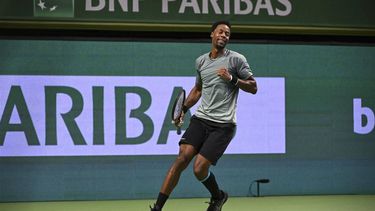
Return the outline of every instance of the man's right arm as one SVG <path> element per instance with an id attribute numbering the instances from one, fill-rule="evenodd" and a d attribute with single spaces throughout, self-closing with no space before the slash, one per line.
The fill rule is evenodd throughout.
<path id="1" fill-rule="evenodd" d="M 184 106 L 183 112 L 182 113 L 178 122 L 175 122 L 176 127 L 177 126 L 181 126 L 182 125 L 185 114 L 186 111 L 193 106 L 198 102 L 201 96 L 202 88 L 201 84 L 197 83 L 196 83 L 194 87 L 191 90 L 188 96 L 185 101 Z"/>
<path id="2" fill-rule="evenodd" d="M 188 109 L 195 105 L 199 100 L 201 96 L 202 88 L 201 84 L 197 83 L 196 83 L 194 87 L 191 90 L 186 100 L 185 101 L 184 106 Z"/>

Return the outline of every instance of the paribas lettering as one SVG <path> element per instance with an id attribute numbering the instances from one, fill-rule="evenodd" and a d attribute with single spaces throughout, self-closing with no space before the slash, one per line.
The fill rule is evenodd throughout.
<path id="1" fill-rule="evenodd" d="M 193 13 L 197 15 L 202 14 L 225 15 L 257 15 L 280 16 L 287 16 L 291 14 L 292 10 L 292 5 L 290 0 L 224 0 L 220 1 L 216 0 L 162 0 L 161 5 L 161 13 L 168 13 L 172 14 L 179 13 L 177 14 Z M 137 13 L 142 10 L 142 4 L 147 4 L 147 2 L 136 0 L 86 0 L 85 5 L 85 11 L 108 11 L 112 12 L 120 10 L 124 12 L 130 12 Z"/>

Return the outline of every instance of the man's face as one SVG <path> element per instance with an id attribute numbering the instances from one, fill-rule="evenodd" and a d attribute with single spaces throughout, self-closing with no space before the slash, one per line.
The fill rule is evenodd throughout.
<path id="1" fill-rule="evenodd" d="M 216 48 L 221 49 L 225 48 L 226 44 L 229 42 L 230 34 L 230 29 L 227 25 L 223 24 L 221 24 L 217 26 L 215 30 L 211 33 L 212 43 Z"/>

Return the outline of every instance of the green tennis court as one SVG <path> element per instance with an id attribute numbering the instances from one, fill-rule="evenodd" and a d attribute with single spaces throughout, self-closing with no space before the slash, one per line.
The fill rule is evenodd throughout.
<path id="1" fill-rule="evenodd" d="M 342 195 L 338 196 L 289 196 L 249 198 L 243 197 L 234 197 L 230 198 L 223 208 L 223 211 L 247 211 L 251 210 L 264 211 L 370 211 L 375 210 L 375 195 Z M 108 211 L 149 211 L 148 206 L 153 203 L 153 200 L 117 200 L 113 201 L 76 201 L 54 202 L 30 202 L 8 203 L 0 203 L 0 210 L 5 211 L 41 211 L 45 210 L 52 211 Z M 163 211 L 202 211 L 206 210 L 207 206 L 205 202 L 209 200 L 205 198 L 194 198 L 190 199 L 172 199 L 168 201 Z"/>

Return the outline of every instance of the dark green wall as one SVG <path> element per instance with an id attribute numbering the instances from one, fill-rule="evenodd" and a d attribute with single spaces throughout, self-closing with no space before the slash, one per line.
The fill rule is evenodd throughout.
<path id="1" fill-rule="evenodd" d="M 248 58 L 256 77 L 285 77 L 286 89 L 286 154 L 268 155 L 225 155 L 213 170 L 224 189 L 228 190 L 230 195 L 243 196 L 247 194 L 250 182 L 259 178 L 269 178 L 271 183 L 262 186 L 262 194 L 269 195 L 322 194 L 375 194 L 375 130 L 365 136 L 353 133 L 353 98 L 361 98 L 363 105 L 375 111 L 375 48 L 370 46 L 260 44 L 232 43 L 228 47 L 244 54 Z M 175 156 L 100 156 L 98 157 L 26 157 L 0 158 L 0 201 L 121 199 L 128 198 L 155 198 L 166 172 Z M 194 76 L 194 61 L 197 56 L 209 50 L 210 46 L 209 40 L 205 43 L 151 42 L 22 40 L 0 40 L 0 75 L 99 75 L 124 76 Z M 183 175 L 180 183 L 172 197 L 208 197 L 208 192 L 195 180 L 190 166 Z"/>

